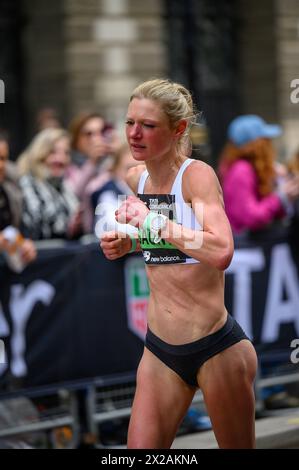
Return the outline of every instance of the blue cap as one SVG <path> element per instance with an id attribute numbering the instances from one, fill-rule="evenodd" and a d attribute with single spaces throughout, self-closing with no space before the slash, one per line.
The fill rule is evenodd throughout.
<path id="1" fill-rule="evenodd" d="M 230 124 L 228 128 L 228 137 L 236 146 L 241 146 L 259 138 L 274 138 L 279 136 L 282 132 L 282 128 L 278 125 L 272 125 L 268 124 L 260 117 L 256 115 L 243 115 L 234 119 Z"/>

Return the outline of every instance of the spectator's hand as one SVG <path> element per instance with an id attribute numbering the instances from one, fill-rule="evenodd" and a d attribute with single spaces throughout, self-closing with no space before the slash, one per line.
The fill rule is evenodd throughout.
<path id="1" fill-rule="evenodd" d="M 129 236 L 123 233 L 119 233 L 114 231 L 104 233 L 101 239 L 100 246 L 106 258 L 110 260 L 114 260 L 121 257 L 125 255 L 131 250 L 132 242 Z"/>
<path id="2" fill-rule="evenodd" d="M 125 224 L 129 223 L 129 224 L 134 226 L 138 228 L 142 227 L 144 221 L 149 212 L 149 210 L 146 206 L 140 199 L 135 196 L 128 196 L 127 198 L 120 207 L 115 213 L 115 217 L 117 222 Z"/>
<path id="3" fill-rule="evenodd" d="M 21 255 L 22 259 L 26 264 L 31 262 L 35 260 L 37 255 L 36 249 L 33 241 L 29 239 L 25 239 L 20 249 L 21 251 Z"/>

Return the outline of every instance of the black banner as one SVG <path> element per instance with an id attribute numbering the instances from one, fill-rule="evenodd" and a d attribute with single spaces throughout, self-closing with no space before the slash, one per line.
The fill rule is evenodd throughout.
<path id="1" fill-rule="evenodd" d="M 69 244 L 63 248 L 40 250 L 37 261 L 20 275 L 13 274 L 6 268 L 1 268 L 0 291 L 0 335 L 4 340 L 8 363 L 2 366 L 2 382 L 8 374 L 8 368 L 13 376 L 24 378 L 22 386 L 33 386 L 136 370 L 142 351 L 142 342 L 128 329 L 127 324 L 123 269 L 123 259 L 112 263 L 106 260 L 96 244 L 85 246 Z"/>
<path id="2" fill-rule="evenodd" d="M 61 247 L 40 249 L 37 260 L 20 275 L 12 273 L 4 264 L 0 263 L 0 336 L 6 352 L 6 364 L 0 364 L 0 387 L 4 388 L 11 376 L 22 379 L 22 386 L 28 387 L 135 371 L 143 350 L 143 338 L 146 328 L 146 310 L 149 291 L 142 256 L 131 256 L 112 262 L 105 259 L 97 244 L 83 245 L 76 243 L 68 243 Z M 298 258 L 286 239 L 249 243 L 236 249 L 233 260 L 227 272 L 225 297 L 227 309 L 239 322 L 260 350 L 284 349 L 289 356 L 292 351 L 290 345 L 292 340 L 299 337 L 299 301 Z"/>

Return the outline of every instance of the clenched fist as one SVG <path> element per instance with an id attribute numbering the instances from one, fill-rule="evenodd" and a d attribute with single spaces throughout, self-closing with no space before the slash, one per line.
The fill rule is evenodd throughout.
<path id="1" fill-rule="evenodd" d="M 111 231 L 112 232 L 107 232 L 102 236 L 101 240 L 100 245 L 106 258 L 110 260 L 114 260 L 123 256 L 127 254 L 131 250 L 132 242 L 131 238 L 127 234 Z"/>
<path id="2" fill-rule="evenodd" d="M 121 206 L 115 213 L 116 220 L 120 223 L 133 225 L 138 228 L 142 227 L 144 221 L 150 210 L 146 207 L 145 203 L 135 196 L 128 196 Z"/>

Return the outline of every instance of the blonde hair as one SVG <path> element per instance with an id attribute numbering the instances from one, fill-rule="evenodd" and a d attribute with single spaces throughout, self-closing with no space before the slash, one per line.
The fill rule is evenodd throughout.
<path id="1" fill-rule="evenodd" d="M 33 139 L 27 148 L 19 157 L 17 161 L 18 169 L 20 176 L 30 173 L 35 177 L 41 179 L 45 179 L 47 176 L 47 169 L 45 165 L 45 161 L 48 156 L 53 150 L 55 143 L 62 138 L 69 138 L 69 135 L 66 130 L 62 129 L 47 128 L 38 133 Z"/>
<path id="2" fill-rule="evenodd" d="M 192 148 L 191 149 L 190 130 L 192 126 L 196 121 L 197 115 L 191 94 L 184 86 L 167 79 L 153 79 L 142 83 L 135 88 L 130 98 L 130 102 L 135 98 L 145 98 L 155 101 L 160 104 L 161 108 L 168 118 L 171 127 L 174 128 L 180 120 L 187 120 L 187 125 L 186 130 L 180 138 L 177 145 L 177 152 L 186 152 L 190 155 Z"/>

